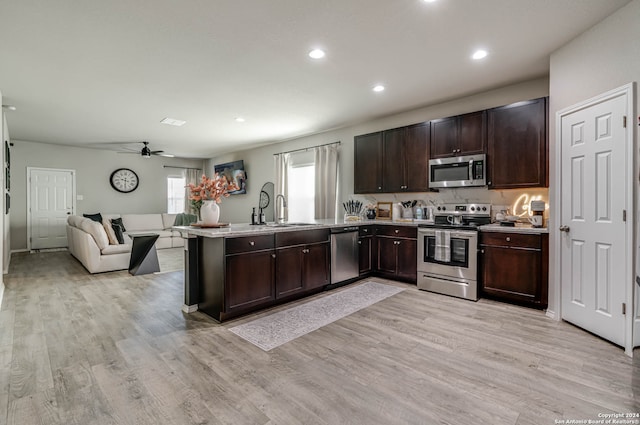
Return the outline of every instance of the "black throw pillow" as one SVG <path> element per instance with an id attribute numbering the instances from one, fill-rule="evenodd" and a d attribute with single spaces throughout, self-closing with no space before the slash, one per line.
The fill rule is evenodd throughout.
<path id="1" fill-rule="evenodd" d="M 115 224 L 120 226 L 123 232 L 126 232 L 126 229 L 122 221 L 122 218 L 113 218 L 115 219 L 111 219 L 112 226 Z"/>
<path id="2" fill-rule="evenodd" d="M 123 227 L 119 224 L 114 224 L 112 219 L 112 227 L 114 231 L 116 238 L 117 239 L 119 244 L 124 244 L 124 242 Z"/>
<path id="3" fill-rule="evenodd" d="M 102 224 L 103 219 L 101 213 L 97 213 L 93 214 L 83 214 L 83 217 L 88 218 L 92 220 Z"/>

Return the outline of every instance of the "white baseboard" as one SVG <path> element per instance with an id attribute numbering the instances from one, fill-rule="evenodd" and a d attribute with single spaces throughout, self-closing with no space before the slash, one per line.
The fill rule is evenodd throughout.
<path id="1" fill-rule="evenodd" d="M 2 304 L 4 292 L 5 287 L 3 282 L 1 280 L 0 282 L 0 311 L 2 308 Z"/>
<path id="2" fill-rule="evenodd" d="M 30 252 L 30 250 L 28 249 L 17 249 L 15 250 L 11 250 L 11 254 L 16 253 Z"/>
<path id="3" fill-rule="evenodd" d="M 183 303 L 182 310 L 183 312 L 188 314 L 191 313 L 192 313 L 198 310 L 198 306 L 197 304 L 188 306 L 184 304 Z"/>
<path id="4" fill-rule="evenodd" d="M 556 318 L 556 315 L 554 311 L 547 309 L 545 313 L 546 316 L 554 320 L 558 320 L 558 318 Z"/>

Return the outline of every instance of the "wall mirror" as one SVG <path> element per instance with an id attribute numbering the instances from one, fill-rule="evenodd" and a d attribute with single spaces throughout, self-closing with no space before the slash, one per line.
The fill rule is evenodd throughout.
<path id="1" fill-rule="evenodd" d="M 274 183 L 270 182 L 266 182 L 262 187 L 260 191 L 259 204 L 259 208 L 262 208 L 265 215 L 265 222 L 275 222 L 274 199 Z"/>

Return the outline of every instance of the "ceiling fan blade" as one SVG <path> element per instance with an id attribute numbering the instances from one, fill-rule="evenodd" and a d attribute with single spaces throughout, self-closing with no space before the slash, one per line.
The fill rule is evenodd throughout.
<path id="1" fill-rule="evenodd" d="M 157 150 L 155 151 L 151 151 L 151 154 L 159 154 L 165 152 L 162 150 Z"/>

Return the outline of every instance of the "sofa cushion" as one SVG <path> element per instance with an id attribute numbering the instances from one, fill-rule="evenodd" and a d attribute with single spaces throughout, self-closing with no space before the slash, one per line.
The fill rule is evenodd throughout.
<path id="1" fill-rule="evenodd" d="M 103 222 L 102 223 L 108 238 L 110 246 L 111 245 L 118 245 L 119 243 L 115 233 L 111 224 L 111 220 L 107 218 L 103 218 Z"/>
<path id="2" fill-rule="evenodd" d="M 114 223 L 112 219 L 111 225 L 117 240 L 119 244 L 124 244 L 125 242 L 123 226 L 120 224 Z"/>
<path id="3" fill-rule="evenodd" d="M 162 217 L 163 225 L 163 229 L 169 229 L 173 226 L 176 219 L 177 214 L 162 213 Z"/>
<path id="4" fill-rule="evenodd" d="M 122 220 L 127 232 L 137 232 L 155 230 L 162 230 L 163 228 L 162 216 L 159 212 L 158 214 L 122 214 Z"/>
<path id="5" fill-rule="evenodd" d="M 69 217 L 68 215 L 67 222 L 68 224 L 73 227 L 79 228 L 80 223 L 84 220 L 86 219 L 82 217 L 75 215 L 70 215 Z"/>
<path id="6" fill-rule="evenodd" d="M 123 232 L 126 232 L 127 230 L 123 222 L 121 217 L 117 217 L 119 218 L 112 218 L 111 221 L 112 226 L 116 225 L 120 226 Z"/>
<path id="7" fill-rule="evenodd" d="M 104 255 L 116 254 L 130 252 L 131 250 L 132 245 L 128 244 L 121 244 L 117 245 L 110 245 L 102 249 L 101 252 Z"/>
<path id="8" fill-rule="evenodd" d="M 85 217 L 102 224 L 103 219 L 101 213 L 96 213 L 94 214 L 83 214 L 83 217 Z"/>
<path id="9" fill-rule="evenodd" d="M 82 222 L 80 223 L 79 228 L 84 231 L 88 233 L 92 236 L 95 241 L 97 246 L 101 250 L 108 246 L 109 246 L 109 241 L 103 226 L 99 223 L 88 218 L 84 218 Z"/>

